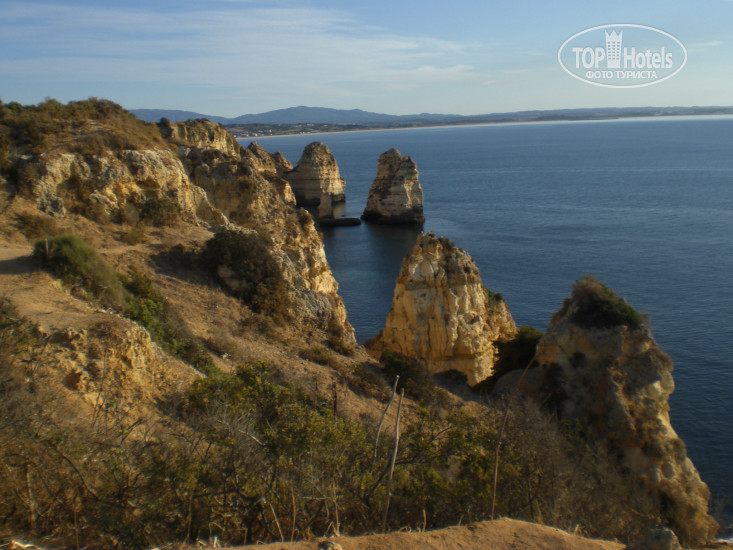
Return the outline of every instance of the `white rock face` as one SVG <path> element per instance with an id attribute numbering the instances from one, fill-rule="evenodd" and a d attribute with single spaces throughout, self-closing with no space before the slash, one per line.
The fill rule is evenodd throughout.
<path id="1" fill-rule="evenodd" d="M 336 159 L 326 145 L 320 142 L 313 142 L 306 147 L 296 167 L 292 170 L 284 173 L 283 177 L 289 181 L 299 205 L 319 205 L 323 195 L 329 195 L 333 203 L 345 201 L 345 180 L 341 177 Z"/>
<path id="2" fill-rule="evenodd" d="M 419 175 L 416 164 L 409 156 L 404 158 L 397 149 L 393 148 L 379 156 L 377 175 L 370 189 L 366 207 L 361 217 L 366 221 L 373 221 L 396 224 L 407 223 L 424 223 L 423 206 L 423 191 L 418 179 Z"/>
<path id="3" fill-rule="evenodd" d="M 392 305 L 384 328 L 377 337 L 367 344 L 368 351 L 378 357 L 385 348 L 421 360 L 431 373 L 455 370 L 465 374 L 470 385 L 474 385 L 491 375 L 495 360 L 495 341 L 512 339 L 518 331 L 503 299 L 492 294 L 482 285 L 479 271 L 471 257 L 446 239 L 428 233 L 420 236 L 410 255 L 404 259 L 398 276 Z"/>

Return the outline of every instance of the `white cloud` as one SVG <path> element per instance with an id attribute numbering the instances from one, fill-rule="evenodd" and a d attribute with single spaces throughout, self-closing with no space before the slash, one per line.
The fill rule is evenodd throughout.
<path id="1" fill-rule="evenodd" d="M 410 90 L 426 83 L 483 81 L 487 76 L 476 73 L 470 65 L 460 62 L 469 48 L 458 43 L 418 35 L 398 35 L 372 27 L 363 27 L 349 14 L 342 11 L 296 7 L 255 7 L 244 1 L 231 1 L 217 8 L 175 13 L 143 12 L 108 6 L 78 8 L 64 5 L 10 2 L 0 9 L 0 66 L 7 77 L 46 79 L 50 82 L 88 80 L 178 84 L 183 87 L 215 85 L 247 96 L 276 94 L 288 89 L 292 94 L 348 97 L 369 88 Z"/>

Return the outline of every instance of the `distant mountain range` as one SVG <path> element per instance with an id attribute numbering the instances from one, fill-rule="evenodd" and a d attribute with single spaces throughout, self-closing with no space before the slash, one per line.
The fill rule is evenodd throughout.
<path id="1" fill-rule="evenodd" d="M 162 118 L 166 118 L 173 122 L 202 118 L 225 125 L 239 125 L 262 124 L 270 125 L 317 124 L 374 126 L 382 125 L 390 127 L 438 124 L 464 124 L 498 122 L 557 120 L 571 120 L 663 116 L 719 114 L 733 114 L 733 107 L 653 107 L 631 108 L 596 108 L 525 111 L 476 115 L 436 114 L 392 115 L 365 111 L 358 109 L 345 110 L 328 108 L 299 106 L 256 114 L 247 114 L 232 118 L 207 115 L 190 111 L 155 109 L 132 109 L 132 113 L 142 120 L 149 122 L 157 122 Z"/>
<path id="2" fill-rule="evenodd" d="M 393 115 L 370 112 L 359 109 L 344 110 L 320 107 L 312 107 L 300 106 L 270 111 L 258 114 L 247 114 L 232 118 L 213 116 L 187 111 L 155 109 L 132 109 L 132 113 L 142 120 L 149 122 L 157 122 L 164 117 L 173 122 L 184 121 L 190 119 L 203 118 L 226 125 L 231 124 L 367 124 L 390 124 L 406 122 L 451 120 L 462 118 L 461 115 L 424 114 L 412 115 Z"/>

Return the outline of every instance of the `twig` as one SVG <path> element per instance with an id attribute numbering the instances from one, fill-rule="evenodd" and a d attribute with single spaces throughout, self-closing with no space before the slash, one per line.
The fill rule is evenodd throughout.
<path id="1" fill-rule="evenodd" d="M 383 423 L 387 413 L 395 397 L 398 383 L 399 379 L 399 375 L 396 375 L 392 393 L 387 405 L 383 412 L 378 425 L 374 443 L 372 461 L 372 466 L 376 460 L 377 453 L 378 447 L 378 442 L 380 435 Z"/>
<path id="2" fill-rule="evenodd" d="M 404 395 L 404 388 L 402 388 L 399 402 L 395 425 L 394 447 L 391 459 L 387 483 L 387 488 L 383 513 L 382 522 L 382 532 L 386 532 L 386 528 L 390 501 L 394 468 L 398 451 L 399 441 L 400 436 L 399 427 L 401 409 Z"/>
<path id="3" fill-rule="evenodd" d="M 285 543 L 285 540 L 280 523 L 274 508 L 272 504 L 268 499 L 267 503 L 270 508 L 277 527 L 280 536 L 281 542 Z"/>

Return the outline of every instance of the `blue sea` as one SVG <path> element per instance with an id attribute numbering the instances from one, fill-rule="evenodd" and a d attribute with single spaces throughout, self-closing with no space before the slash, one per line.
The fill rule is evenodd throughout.
<path id="1" fill-rule="evenodd" d="M 687 445 L 688 453 L 713 492 L 713 499 L 733 511 L 733 166 L 733 117 L 677 117 L 673 118 L 467 126 L 262 138 L 257 141 L 270 152 L 281 151 L 295 166 L 306 144 L 321 140 L 332 150 L 346 183 L 345 215 L 357 217 L 362 213 L 380 154 L 393 146 L 416 161 L 425 198 L 425 230 L 447 237 L 474 257 L 486 286 L 504 295 L 517 325 L 530 325 L 544 331 L 574 282 L 586 274 L 593 274 L 649 317 L 656 342 L 673 358 L 676 389 L 670 399 L 672 424 Z M 400 262 L 414 244 L 418 229 L 366 225 L 323 229 L 326 252 L 360 343 L 380 331 L 389 309 Z"/>

